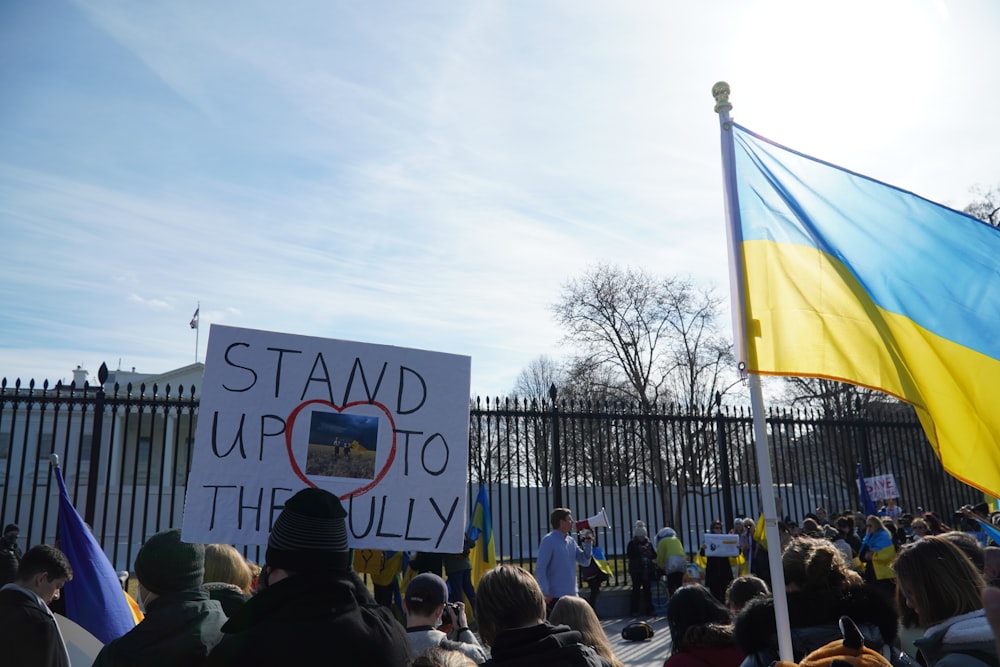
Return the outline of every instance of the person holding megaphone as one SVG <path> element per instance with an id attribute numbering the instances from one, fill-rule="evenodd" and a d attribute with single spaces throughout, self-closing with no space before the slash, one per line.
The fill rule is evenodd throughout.
<path id="1" fill-rule="evenodd" d="M 576 565 L 588 566 L 592 557 L 592 539 L 584 538 L 579 546 L 570 534 L 576 525 L 569 508 L 556 508 L 550 512 L 551 531 L 542 538 L 538 549 L 535 575 L 543 594 L 548 613 L 560 596 L 578 596 Z"/>

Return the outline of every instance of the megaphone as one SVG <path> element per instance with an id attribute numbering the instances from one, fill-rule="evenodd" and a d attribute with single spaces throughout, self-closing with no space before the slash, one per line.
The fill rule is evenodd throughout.
<path id="1" fill-rule="evenodd" d="M 598 527 L 611 528 L 610 522 L 604 508 L 602 507 L 599 513 L 586 519 L 581 520 L 576 522 L 576 530 L 579 531 L 589 528 L 593 529 Z"/>

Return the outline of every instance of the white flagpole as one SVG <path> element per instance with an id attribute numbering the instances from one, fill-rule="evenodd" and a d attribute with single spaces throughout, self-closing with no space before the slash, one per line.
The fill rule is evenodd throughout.
<path id="1" fill-rule="evenodd" d="M 791 663 L 793 659 L 785 584 L 781 560 L 780 537 L 777 526 L 777 514 L 767 437 L 763 397 L 759 375 L 749 372 L 749 384 L 754 426 L 754 439 L 765 525 L 780 659 Z M 729 255 L 735 344 L 741 371 L 746 372 L 747 330 L 745 319 L 744 290 L 744 275 L 742 257 L 742 237 L 736 180 L 734 143 L 729 112 L 732 106 L 729 100 L 730 87 L 724 82 L 718 82 L 712 89 L 720 122 Z"/>

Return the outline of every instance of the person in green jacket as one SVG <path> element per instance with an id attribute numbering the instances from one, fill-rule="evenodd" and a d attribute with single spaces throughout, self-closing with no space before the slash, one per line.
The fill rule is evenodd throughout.
<path id="1" fill-rule="evenodd" d="M 683 579 L 687 564 L 687 556 L 682 543 L 672 528 L 664 527 L 657 534 L 656 550 L 658 567 L 666 573 L 668 593 L 672 595 L 683 583 Z"/>
<path id="2" fill-rule="evenodd" d="M 210 651 L 223 638 L 222 627 L 228 619 L 219 602 L 210 599 L 208 591 L 201 588 L 203 582 L 205 550 L 203 545 L 181 542 L 180 529 L 171 529 L 153 535 L 142 546 L 136 558 L 134 569 L 139 583 L 137 600 L 145 615 L 144 620 L 127 633 L 104 646 L 94 662 L 94 667 L 172 667 L 179 665 L 198 667 L 204 664 Z"/>

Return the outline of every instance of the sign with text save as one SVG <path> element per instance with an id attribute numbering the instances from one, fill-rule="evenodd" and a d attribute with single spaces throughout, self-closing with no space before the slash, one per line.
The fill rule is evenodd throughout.
<path id="1" fill-rule="evenodd" d="M 893 473 L 891 473 L 864 478 L 869 495 L 873 501 L 899 497 L 899 493 Z"/>
<path id="2" fill-rule="evenodd" d="M 271 527 L 289 496 L 310 485 L 338 495 L 346 511 L 350 546 L 376 549 L 461 552 L 466 521 L 470 371 L 471 361 L 467 356 L 213 325 L 210 332 L 192 463 L 185 502 L 183 540 L 198 543 L 266 544 Z"/>

